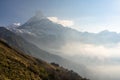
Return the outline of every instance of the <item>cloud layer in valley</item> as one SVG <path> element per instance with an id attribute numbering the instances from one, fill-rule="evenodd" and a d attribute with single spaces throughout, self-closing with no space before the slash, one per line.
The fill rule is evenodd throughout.
<path id="1" fill-rule="evenodd" d="M 120 47 L 120 43 L 112 45 L 110 46 L 112 47 L 108 47 L 103 45 L 87 44 L 74 42 L 69 42 L 71 43 L 68 43 L 64 46 L 61 48 L 62 53 L 64 53 L 63 55 L 67 57 L 69 59 L 77 63 L 83 64 L 87 66 L 87 68 L 94 74 L 89 74 L 90 79 L 95 80 L 119 80 L 120 78 L 118 74 L 120 74 L 120 56 L 119 52 Z"/>

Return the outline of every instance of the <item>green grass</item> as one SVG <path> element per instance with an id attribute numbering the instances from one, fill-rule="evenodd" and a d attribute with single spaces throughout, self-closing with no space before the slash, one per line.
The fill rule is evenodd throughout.
<path id="1" fill-rule="evenodd" d="M 45 62 L 41 60 L 35 58 L 28 55 L 22 54 L 24 53 L 19 52 L 14 49 L 10 47 L 5 43 L 1 41 L 0 42 L 0 80 L 87 80 L 82 78 L 79 75 L 73 72 L 71 72 L 61 67 L 52 65 Z M 72 74 L 72 78 L 71 76 Z"/>

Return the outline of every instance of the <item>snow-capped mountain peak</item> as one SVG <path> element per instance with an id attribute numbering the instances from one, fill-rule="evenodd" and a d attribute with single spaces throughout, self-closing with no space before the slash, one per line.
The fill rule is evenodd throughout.
<path id="1" fill-rule="evenodd" d="M 13 23 L 10 25 L 6 27 L 11 28 L 16 28 L 22 25 L 20 24 L 22 23 Z"/>
<path id="2" fill-rule="evenodd" d="M 35 15 L 28 20 L 27 23 L 30 23 L 35 21 L 39 21 L 46 18 L 41 11 L 37 11 Z"/>

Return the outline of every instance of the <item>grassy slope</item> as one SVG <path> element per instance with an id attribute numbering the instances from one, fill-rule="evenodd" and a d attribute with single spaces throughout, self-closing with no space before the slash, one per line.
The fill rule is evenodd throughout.
<path id="1" fill-rule="evenodd" d="M 38 60 L 38 59 L 24 54 L 15 50 L 7 45 L 7 44 L 0 40 L 0 80 L 85 80 L 87 79 L 83 79 L 77 74 L 72 71 L 68 71 L 68 70 L 61 67 L 49 64 L 41 60 Z"/>

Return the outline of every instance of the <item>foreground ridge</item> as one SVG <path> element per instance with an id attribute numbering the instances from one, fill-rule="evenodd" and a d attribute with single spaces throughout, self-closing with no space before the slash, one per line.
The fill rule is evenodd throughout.
<path id="1" fill-rule="evenodd" d="M 49 64 L 44 61 L 41 60 L 31 56 L 27 55 L 16 50 L 12 48 L 7 44 L 3 41 L 5 40 L 0 40 L 0 80 L 89 80 L 84 78 L 83 78 L 76 73 L 71 70 L 72 71 L 67 70 L 55 63 L 53 63 Z"/>

